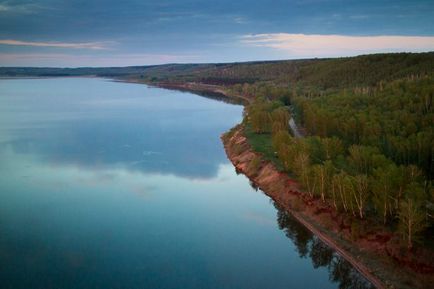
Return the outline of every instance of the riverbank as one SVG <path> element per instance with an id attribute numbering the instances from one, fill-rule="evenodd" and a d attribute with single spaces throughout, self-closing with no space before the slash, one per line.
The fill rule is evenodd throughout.
<path id="1" fill-rule="evenodd" d="M 115 81 L 121 81 L 125 82 L 145 84 L 150 86 L 174 90 L 189 92 L 203 96 L 225 101 L 229 103 L 239 104 L 246 105 L 251 102 L 251 99 L 242 95 L 230 93 L 224 86 L 207 84 L 198 82 L 154 82 L 144 81 L 139 78 L 116 78 Z"/>
<path id="2" fill-rule="evenodd" d="M 404 259 L 399 259 L 396 251 L 398 247 L 393 245 L 393 236 L 390 232 L 379 230 L 375 227 L 371 229 L 370 224 L 365 224 L 370 230 L 359 236 L 355 236 L 352 224 L 343 216 L 319 200 L 310 198 L 300 190 L 298 184 L 285 173 L 281 172 L 269 161 L 265 161 L 260 154 L 253 150 L 244 134 L 244 127 L 240 125 L 225 134 L 222 138 L 227 155 L 237 170 L 245 175 L 258 187 L 325 243 L 336 251 L 350 263 L 377 288 L 401 288 L 405 289 L 426 288 L 434 288 L 432 268 L 423 264 L 407 264 L 403 266 Z"/>

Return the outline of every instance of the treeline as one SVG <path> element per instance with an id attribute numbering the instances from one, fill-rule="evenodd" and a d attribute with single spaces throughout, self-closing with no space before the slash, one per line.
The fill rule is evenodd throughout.
<path id="1" fill-rule="evenodd" d="M 312 98 L 304 96 L 293 96 L 292 100 L 297 113 L 311 135 L 303 138 L 296 138 L 291 135 L 288 126 L 290 115 L 288 108 L 282 102 L 259 98 L 246 108 L 245 123 L 249 129 L 258 134 L 269 134 L 272 141 L 274 152 L 285 170 L 293 174 L 310 197 L 317 198 L 356 219 L 372 219 L 399 232 L 410 249 L 429 226 L 433 225 L 432 208 L 434 193 L 432 185 L 432 161 L 434 116 L 429 100 L 433 93 L 432 78 L 426 79 L 396 81 L 371 94 L 343 91 L 337 94 Z M 404 142 L 407 151 L 405 159 L 394 143 Z"/>
<path id="2" fill-rule="evenodd" d="M 213 84 L 220 84 L 239 91 L 239 87 L 249 83 L 251 89 L 263 86 L 293 88 L 309 89 L 315 92 L 354 87 L 368 87 L 376 85 L 380 81 L 389 81 L 413 75 L 417 77 L 432 74 L 434 65 L 434 52 L 427 53 L 397 53 L 366 55 L 352 57 L 325 59 L 312 59 L 233 63 L 211 64 L 154 66 L 143 71 L 143 78 L 155 77 L 153 81 L 189 81 Z"/>
<path id="3" fill-rule="evenodd" d="M 148 83 L 168 82 L 175 83 L 193 82 L 220 85 L 228 89 L 239 90 L 239 86 L 250 85 L 250 91 L 263 86 L 278 87 L 308 90 L 316 93 L 344 88 L 357 87 L 368 87 L 376 85 L 380 81 L 388 81 L 409 76 L 419 77 L 432 74 L 434 65 L 434 52 L 426 53 L 398 53 L 367 55 L 352 57 L 325 59 L 284 60 L 276 61 L 265 61 L 234 63 L 175 64 L 140 66 L 94 68 L 90 67 L 74 68 L 43 68 L 21 67 L 0 67 L 0 76 L 85 76 L 90 75 L 132 78 Z"/>
<path id="4" fill-rule="evenodd" d="M 146 80 L 153 82 L 163 81 L 168 82 L 196 82 L 221 85 L 240 93 L 247 93 L 243 96 L 257 95 L 251 92 L 257 90 L 262 90 L 266 87 L 288 88 L 319 93 L 347 88 L 361 87 L 365 88 L 374 86 L 381 81 L 387 82 L 409 76 L 416 77 L 431 75 L 434 71 L 434 52 L 426 53 L 397 53 L 366 55 L 351 57 L 327 59 L 313 59 L 272 61 L 237 63 L 207 64 L 180 64 L 157 66 L 144 69 L 141 76 Z M 281 97 L 268 94 L 267 97 Z"/>

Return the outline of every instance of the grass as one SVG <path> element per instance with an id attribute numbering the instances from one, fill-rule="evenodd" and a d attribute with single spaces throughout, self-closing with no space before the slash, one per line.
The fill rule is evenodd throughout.
<path id="1" fill-rule="evenodd" d="M 276 155 L 272 146 L 271 134 L 258 134 L 252 131 L 251 125 L 246 123 L 244 133 L 250 145 L 254 151 L 260 153 L 263 157 L 264 160 L 271 161 L 276 167 L 280 171 L 284 171 L 283 165 Z"/>

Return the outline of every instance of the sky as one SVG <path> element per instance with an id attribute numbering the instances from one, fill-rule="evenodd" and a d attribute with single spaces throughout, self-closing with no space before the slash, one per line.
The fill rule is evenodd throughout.
<path id="1" fill-rule="evenodd" d="M 254 0 L 215 0 L 211 1 L 185 0 L 122 0 L 0 0 L 0 66 L 47 66 L 56 67 L 145 65 L 169 63 L 235 62 L 240 61 L 333 57 L 385 52 L 411 52 L 434 51 L 434 0 L 403 0 L 356 0 Z"/>

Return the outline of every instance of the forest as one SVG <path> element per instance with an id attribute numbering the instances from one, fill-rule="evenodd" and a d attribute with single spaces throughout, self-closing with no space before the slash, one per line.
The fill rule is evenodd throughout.
<path id="1" fill-rule="evenodd" d="M 244 124 L 254 133 L 268 136 L 272 144 L 271 148 L 282 168 L 296 178 L 310 197 L 319 198 L 339 211 L 349 215 L 356 219 L 369 219 L 399 233 L 408 249 L 412 249 L 416 244 L 424 244 L 432 240 L 434 189 L 433 191 L 434 116 L 433 109 L 434 79 L 433 75 L 421 74 L 416 76 L 412 75 L 392 81 L 380 81 L 375 86 L 338 89 L 332 92 L 314 94 L 309 91 L 293 91 L 283 98 L 272 99 L 265 97 L 257 97 L 246 109 Z M 305 130 L 306 136 L 298 139 L 292 135 L 287 122 L 293 116 Z"/>

